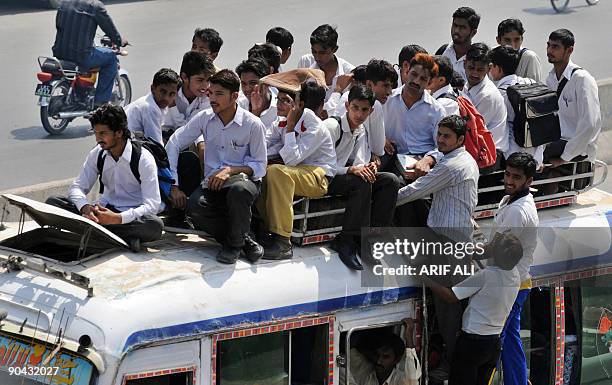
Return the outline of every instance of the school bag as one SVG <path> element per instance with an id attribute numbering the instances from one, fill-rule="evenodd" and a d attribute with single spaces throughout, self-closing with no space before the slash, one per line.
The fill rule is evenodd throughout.
<path id="1" fill-rule="evenodd" d="M 545 84 L 539 83 L 516 85 L 508 87 L 507 92 L 508 99 L 515 113 L 513 124 L 515 142 L 520 146 L 525 148 L 538 146 L 557 141 L 561 138 L 560 124 L 558 114 L 558 103 L 561 93 L 567 82 L 567 78 L 564 77 L 558 86 L 557 91 L 550 90 Z M 572 73 L 582 68 L 574 68 Z"/>
<path id="2" fill-rule="evenodd" d="M 175 183 L 171 170 L 167 154 L 164 147 L 152 139 L 146 138 L 144 139 L 131 139 L 132 151 L 130 161 L 130 168 L 138 183 L 141 183 L 140 174 L 138 169 L 139 163 L 143 148 L 149 151 L 154 157 L 158 172 L 158 182 L 161 199 L 165 204 L 170 204 L 170 192 L 172 187 Z M 104 186 L 102 182 L 102 176 L 105 157 L 105 151 L 99 151 L 97 161 L 97 168 L 99 176 L 99 192 L 101 195 L 104 191 Z"/>
<path id="3" fill-rule="evenodd" d="M 467 129 L 464 144 L 465 148 L 475 160 L 479 168 L 485 168 L 495 164 L 497 154 L 494 140 L 491 133 L 487 128 L 483 116 L 478 112 L 476 108 L 470 100 L 463 96 L 456 96 L 450 93 L 446 93 L 439 96 L 437 99 L 444 98 L 448 98 L 456 101 L 459 107 L 460 115 L 466 122 Z"/>

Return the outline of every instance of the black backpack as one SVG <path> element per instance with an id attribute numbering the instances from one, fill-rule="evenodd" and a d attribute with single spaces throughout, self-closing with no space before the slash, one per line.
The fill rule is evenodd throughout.
<path id="1" fill-rule="evenodd" d="M 559 84 L 557 91 L 550 90 L 545 84 L 539 83 L 516 85 L 511 86 L 507 88 L 507 95 L 511 105 L 515 113 L 513 124 L 515 142 L 520 146 L 525 148 L 534 147 L 557 141 L 561 138 L 560 125 L 558 114 L 558 101 L 562 91 L 568 81 L 564 77 Z M 572 71 L 572 75 L 577 70 L 582 68 L 576 68 Z"/>
<path id="2" fill-rule="evenodd" d="M 131 139 L 132 151 L 130 161 L 130 168 L 138 183 L 141 183 L 140 174 L 138 168 L 143 147 L 153 155 L 157 166 L 158 174 L 158 181 L 161 198 L 164 203 L 170 204 L 170 191 L 172 186 L 176 182 L 173 178 L 167 154 L 164 147 L 157 142 L 149 138 L 143 139 Z M 99 176 L 99 192 L 101 195 L 104 191 L 104 185 L 102 182 L 102 174 L 106 155 L 104 150 L 98 152 L 97 164 L 97 168 Z"/>

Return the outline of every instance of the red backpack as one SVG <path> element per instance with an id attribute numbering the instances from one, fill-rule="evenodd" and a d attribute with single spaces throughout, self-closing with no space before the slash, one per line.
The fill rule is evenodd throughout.
<path id="1" fill-rule="evenodd" d="M 477 163 L 479 168 L 485 168 L 493 165 L 496 161 L 496 147 L 491 133 L 486 127 L 483 116 L 479 113 L 471 101 L 465 97 L 461 96 L 456 96 L 452 94 L 444 94 L 437 98 L 447 98 L 455 100 L 458 103 L 460 114 L 466 121 L 467 130 L 465 138 L 465 149 L 470 153 Z"/>

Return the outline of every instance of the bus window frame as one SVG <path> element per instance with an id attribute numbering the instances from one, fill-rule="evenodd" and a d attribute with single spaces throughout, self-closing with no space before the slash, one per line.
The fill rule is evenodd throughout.
<path id="1" fill-rule="evenodd" d="M 374 329 L 387 327 L 399 325 L 402 327 L 402 332 L 404 326 L 402 321 L 390 321 L 374 324 L 361 326 L 357 326 L 352 328 L 347 331 L 345 345 L 346 343 L 346 365 L 345 363 L 346 374 L 344 384 L 340 385 L 348 385 L 349 380 L 350 376 L 350 339 L 353 333 L 357 331 Z M 402 335 L 398 336 L 403 340 Z"/>
<path id="2" fill-rule="evenodd" d="M 254 327 L 237 330 L 233 330 L 212 335 L 211 342 L 211 363 L 212 367 L 211 374 L 211 385 L 217 384 L 217 375 L 218 371 L 217 364 L 218 342 L 237 339 L 251 336 L 267 334 L 304 328 L 323 325 L 327 325 L 328 329 L 328 346 L 327 346 L 328 360 L 327 377 L 329 385 L 333 383 L 334 366 L 334 333 L 335 317 L 334 315 L 320 317 L 285 320 L 281 322 L 271 323 Z"/>
<path id="3" fill-rule="evenodd" d="M 178 367 L 169 369 L 155 370 L 142 372 L 124 373 L 121 384 L 126 385 L 127 381 L 141 379 L 146 378 L 159 377 L 179 373 L 186 373 L 191 372 L 193 380 L 193 385 L 197 385 L 197 364 L 192 366 L 184 367 Z"/>

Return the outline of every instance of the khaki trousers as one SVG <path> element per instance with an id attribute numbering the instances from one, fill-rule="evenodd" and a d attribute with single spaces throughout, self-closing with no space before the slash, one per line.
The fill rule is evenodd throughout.
<path id="1" fill-rule="evenodd" d="M 261 197 L 257 200 L 257 207 L 269 231 L 284 237 L 290 237 L 293 226 L 293 201 L 294 195 L 313 198 L 323 196 L 327 193 L 328 181 L 325 175 L 325 171 L 322 167 L 305 165 L 291 166 L 274 164 L 267 167 L 267 173 L 263 181 Z"/>

